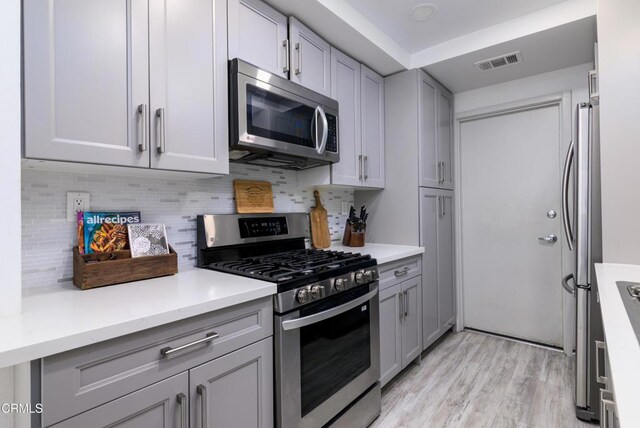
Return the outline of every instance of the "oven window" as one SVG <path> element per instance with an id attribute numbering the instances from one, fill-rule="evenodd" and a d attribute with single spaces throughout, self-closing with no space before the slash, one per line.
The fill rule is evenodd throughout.
<path id="1" fill-rule="evenodd" d="M 344 313 L 315 324 L 301 328 L 300 332 L 301 384 L 302 418 L 307 414 L 370 367 L 371 363 L 370 322 L 370 302 L 366 302 L 357 307 Z M 319 312 L 337 304 L 334 302 L 327 307 L 315 307 L 312 312 L 301 311 L 301 317 Z M 364 294 L 370 290 L 365 286 L 350 298 L 352 299 Z M 339 304 L 346 303 L 342 300 Z"/>
<path id="2" fill-rule="evenodd" d="M 308 106 L 252 85 L 247 85 L 247 132 L 252 135 L 302 146 L 316 148 L 311 136 L 312 125 L 315 109 Z"/>

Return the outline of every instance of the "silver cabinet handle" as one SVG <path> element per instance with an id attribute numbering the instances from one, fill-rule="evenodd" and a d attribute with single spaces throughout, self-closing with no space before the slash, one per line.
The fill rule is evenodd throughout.
<path id="1" fill-rule="evenodd" d="M 140 104 L 137 108 L 137 115 L 142 116 L 140 122 L 142 126 L 142 132 L 141 130 L 138 146 L 139 151 L 142 152 L 146 151 L 148 147 L 148 106 L 145 104 Z"/>
<path id="2" fill-rule="evenodd" d="M 568 282 L 569 280 L 574 278 L 573 274 L 570 274 L 563 277 L 561 282 L 564 289 L 569 293 L 573 295 L 575 295 L 576 292 L 575 288 L 570 286 Z"/>
<path id="3" fill-rule="evenodd" d="M 439 194 L 437 197 L 437 213 L 439 218 L 443 217 L 442 216 L 442 206 L 441 208 L 442 202 L 442 198 Z"/>
<path id="4" fill-rule="evenodd" d="M 160 127 L 158 135 L 159 135 L 157 147 L 157 154 L 161 154 L 165 153 L 165 108 L 158 108 L 156 111 L 156 117 L 160 122 Z"/>
<path id="5" fill-rule="evenodd" d="M 298 52 L 298 60 L 297 67 L 294 74 L 298 75 L 302 74 L 302 47 L 299 41 L 295 44 L 295 48 Z"/>
<path id="6" fill-rule="evenodd" d="M 285 64 L 283 68 L 283 73 L 288 73 L 290 69 L 290 58 L 289 43 L 289 39 L 285 39 L 282 43 L 283 46 L 285 51 Z"/>
<path id="7" fill-rule="evenodd" d="M 612 428 L 614 418 L 615 414 L 615 403 L 613 398 L 613 394 L 610 390 L 600 389 L 600 428 Z"/>
<path id="8" fill-rule="evenodd" d="M 444 196 L 442 196 L 442 217 L 445 217 L 446 213 L 446 197 Z"/>
<path id="9" fill-rule="evenodd" d="M 539 241 L 543 241 L 548 243 L 553 244 L 557 242 L 557 236 L 553 234 L 551 234 L 546 237 L 539 237 L 538 239 Z"/>
<path id="10" fill-rule="evenodd" d="M 397 277 L 401 277 L 407 275 L 407 274 L 410 269 L 410 267 L 406 267 L 401 270 L 398 270 L 394 271 L 394 275 Z"/>
<path id="11" fill-rule="evenodd" d="M 444 161 L 442 161 L 442 166 L 441 171 L 442 169 L 441 178 L 441 182 L 443 185 L 445 181 L 446 167 L 446 162 Z"/>
<path id="12" fill-rule="evenodd" d="M 177 396 L 177 402 L 179 407 L 180 415 L 180 428 L 188 428 L 188 417 L 187 398 L 185 394 L 179 393 Z"/>
<path id="13" fill-rule="evenodd" d="M 175 348 L 169 347 L 161 348 L 160 352 L 163 357 L 167 358 L 174 354 L 182 351 L 196 346 L 202 344 L 208 343 L 219 337 L 219 334 L 214 332 L 210 332 L 203 338 L 195 341 Z"/>
<path id="14" fill-rule="evenodd" d="M 364 178 L 365 182 L 369 178 L 368 173 L 369 168 L 368 167 L 368 156 L 365 155 L 363 158 L 363 162 L 364 166 L 363 168 L 364 172 Z"/>
<path id="15" fill-rule="evenodd" d="M 362 181 L 363 179 L 363 165 L 362 167 L 363 160 L 363 156 L 361 155 L 358 156 L 359 164 L 359 180 Z"/>
<path id="16" fill-rule="evenodd" d="M 590 98 L 598 98 L 599 96 L 599 92 L 597 86 L 597 72 L 594 70 L 588 72 L 589 79 L 588 83 L 589 82 L 588 86 Z"/>
<path id="17" fill-rule="evenodd" d="M 404 308 L 404 303 L 403 294 L 401 293 L 398 294 L 399 308 L 399 319 L 402 320 L 404 316 L 405 311 Z"/>
<path id="18" fill-rule="evenodd" d="M 196 392 L 200 403 L 201 413 L 201 428 L 208 428 L 208 414 L 207 409 L 208 405 L 207 398 L 207 388 L 201 384 L 196 387 Z"/>
<path id="19" fill-rule="evenodd" d="M 323 130 L 321 140 L 318 148 L 317 149 L 318 154 L 324 154 L 326 147 L 328 136 L 328 132 L 329 130 L 328 125 L 328 121 L 325 112 L 321 106 L 317 106 L 316 111 L 319 116 L 321 120 Z M 318 120 L 316 120 L 316 128 L 318 125 Z M 366 155 L 365 158 L 366 161 Z M 316 133 L 317 135 L 317 130 Z"/>
<path id="20" fill-rule="evenodd" d="M 404 299 L 403 297 L 404 303 L 404 315 L 405 319 L 409 314 L 408 303 L 408 293 L 409 292 L 405 291 L 403 293 Z"/>
<path id="21" fill-rule="evenodd" d="M 570 251 L 573 251 L 573 233 L 571 227 L 569 215 L 569 183 L 570 173 L 574 152 L 574 142 L 571 140 L 565 159 L 563 171 L 562 192 L 562 205 L 563 223 L 565 234 Z"/>
<path id="22" fill-rule="evenodd" d="M 604 357 L 603 362 L 606 367 L 606 345 L 603 341 L 599 341 L 595 340 L 596 352 L 596 370 L 597 382 L 602 384 L 606 384 L 608 382 L 608 378 L 604 375 L 600 375 L 600 361 L 599 359 L 600 351 L 603 351 L 603 355 Z"/>

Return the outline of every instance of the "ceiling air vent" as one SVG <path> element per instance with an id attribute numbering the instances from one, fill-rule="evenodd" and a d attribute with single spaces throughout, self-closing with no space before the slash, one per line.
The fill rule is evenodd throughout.
<path id="1" fill-rule="evenodd" d="M 485 71 L 522 62 L 523 61 L 521 51 L 515 52 L 488 59 L 476 62 L 475 64 L 480 70 Z"/>

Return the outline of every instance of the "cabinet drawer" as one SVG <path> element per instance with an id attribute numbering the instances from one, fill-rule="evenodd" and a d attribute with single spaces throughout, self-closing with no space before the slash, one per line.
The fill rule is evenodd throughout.
<path id="1" fill-rule="evenodd" d="M 384 264 L 379 266 L 379 272 L 380 276 L 379 283 L 379 289 L 382 290 L 397 284 L 405 280 L 421 274 L 421 256 L 415 256 Z"/>
<path id="2" fill-rule="evenodd" d="M 81 348 L 42 359 L 42 382 L 43 424 L 48 426 L 196 366 L 272 335 L 273 329 L 272 299 L 269 297 L 229 308 Z M 175 349 L 195 342 L 199 343 L 165 355 L 168 349 Z M 218 335 L 211 340 L 202 341 L 214 333 Z"/>

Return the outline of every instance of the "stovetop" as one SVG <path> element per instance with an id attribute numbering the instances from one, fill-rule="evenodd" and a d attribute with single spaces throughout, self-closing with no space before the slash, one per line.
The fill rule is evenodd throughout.
<path id="1" fill-rule="evenodd" d="M 300 249 L 271 254 L 220 261 L 208 264 L 205 268 L 240 275 L 260 280 L 278 283 L 278 293 L 304 285 L 376 265 L 376 261 L 369 256 L 356 253 L 326 250 L 310 249 Z"/>

